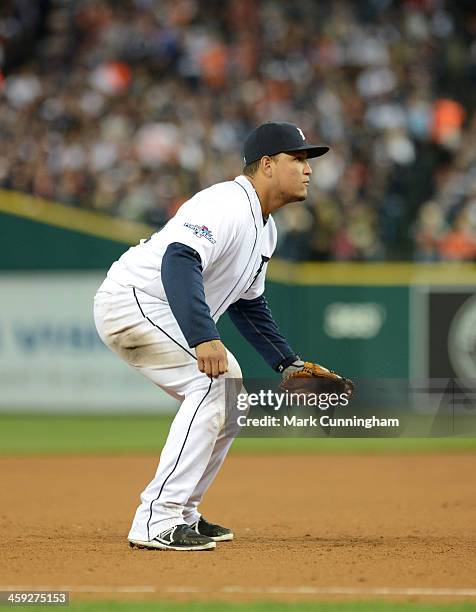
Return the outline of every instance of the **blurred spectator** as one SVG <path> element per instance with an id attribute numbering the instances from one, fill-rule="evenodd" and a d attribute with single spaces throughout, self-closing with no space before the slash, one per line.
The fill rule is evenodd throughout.
<path id="1" fill-rule="evenodd" d="M 33 3 L 26 0 L 3 0 L 0 4 L 0 71 L 14 69 L 34 52 L 38 42 L 46 32 L 46 22 L 50 5 L 50 0 L 37 0 Z M 0 77 L 0 85 L 2 80 Z"/>
<path id="2" fill-rule="evenodd" d="M 432 136 L 435 142 L 450 149 L 457 149 L 461 139 L 462 128 L 465 112 L 461 104 L 449 99 L 440 99 L 435 102 L 432 117 Z"/>
<path id="3" fill-rule="evenodd" d="M 292 3 L 269 0 L 76 0 L 46 0 L 36 3 L 8 0 L 0 8 L 0 186 L 161 226 L 190 194 L 212 183 L 234 177 L 242 168 L 240 145 L 249 130 L 264 120 L 295 121 L 310 139 L 329 143 L 332 152 L 313 164 L 312 186 L 307 203 L 285 208 L 275 216 L 280 229 L 279 255 L 290 259 L 370 260 L 415 258 L 419 260 L 475 259 L 476 213 L 475 91 L 476 73 L 476 12 L 472 2 L 453 3 L 442 0 L 371 0 L 362 4 L 345 0 L 323 3 L 308 0 Z M 35 44 L 24 46 L 24 31 Z"/>
<path id="4" fill-rule="evenodd" d="M 462 211 L 457 217 L 451 229 L 444 234 L 438 244 L 438 248 L 441 258 L 446 260 L 461 261 L 470 261 L 474 259 L 476 255 L 476 236 L 473 229 L 468 222 L 466 211 Z"/>
<path id="5" fill-rule="evenodd" d="M 429 201 L 422 206 L 419 212 L 418 225 L 416 236 L 416 259 L 423 262 L 430 262 L 437 261 L 440 256 L 439 248 L 441 237 L 444 231 L 445 223 L 443 212 L 437 203 L 433 201 Z"/>

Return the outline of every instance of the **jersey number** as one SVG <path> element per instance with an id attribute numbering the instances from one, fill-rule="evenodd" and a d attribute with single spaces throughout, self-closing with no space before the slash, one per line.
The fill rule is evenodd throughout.
<path id="1" fill-rule="evenodd" d="M 270 258 L 263 255 L 261 257 L 261 262 L 259 267 L 253 279 L 253 280 L 248 288 L 245 292 L 246 293 L 249 291 L 255 282 L 257 278 L 261 272 L 265 263 L 267 263 L 270 259 Z"/>

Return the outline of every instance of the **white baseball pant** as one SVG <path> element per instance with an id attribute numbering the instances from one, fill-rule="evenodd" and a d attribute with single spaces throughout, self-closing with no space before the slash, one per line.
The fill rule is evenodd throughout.
<path id="1" fill-rule="evenodd" d="M 159 300 L 131 287 L 124 287 L 107 278 L 94 298 L 94 314 L 96 327 L 103 342 L 142 374 L 176 398 L 183 401 L 172 423 L 155 476 L 142 493 L 129 535 L 130 539 L 150 541 L 163 531 L 181 523 L 191 524 L 200 518 L 198 507 L 204 494 L 214 479 L 223 462 L 236 433 L 228 413 L 228 422 L 232 425 L 226 427 L 227 413 L 225 406 L 225 382 L 227 378 L 227 401 L 231 387 L 234 396 L 241 391 L 242 374 L 236 358 L 228 351 L 228 373 L 212 380 L 198 370 L 194 349 L 190 349 L 167 303 Z"/>

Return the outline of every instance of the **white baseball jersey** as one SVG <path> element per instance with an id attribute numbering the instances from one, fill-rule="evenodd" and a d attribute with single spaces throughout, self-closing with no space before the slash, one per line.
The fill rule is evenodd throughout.
<path id="1" fill-rule="evenodd" d="M 123 254 L 119 260 L 113 264 L 108 273 L 109 278 L 124 286 L 133 286 L 162 301 L 167 301 L 161 278 L 162 257 L 170 244 L 179 242 L 196 250 L 201 257 L 205 298 L 215 323 L 232 303 L 240 299 L 253 299 L 263 294 L 267 262 L 275 250 L 277 235 L 275 223 L 271 216 L 264 222 L 258 197 L 250 181 L 244 176 L 238 176 L 235 180 L 219 183 L 199 192 L 183 204 L 173 218 L 158 232 Z"/>

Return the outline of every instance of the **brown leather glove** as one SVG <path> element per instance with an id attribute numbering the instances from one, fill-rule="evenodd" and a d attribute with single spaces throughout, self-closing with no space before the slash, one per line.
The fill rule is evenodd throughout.
<path id="1" fill-rule="evenodd" d="M 352 380 L 345 378 L 322 366 L 311 362 L 306 362 L 296 361 L 283 372 L 283 379 L 280 385 L 280 390 L 296 393 L 314 394 L 327 393 L 335 393 L 339 395 L 344 393 L 349 397 L 351 397 L 354 387 Z"/>

